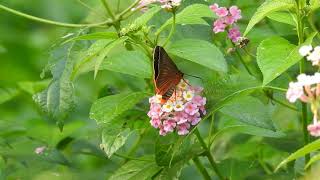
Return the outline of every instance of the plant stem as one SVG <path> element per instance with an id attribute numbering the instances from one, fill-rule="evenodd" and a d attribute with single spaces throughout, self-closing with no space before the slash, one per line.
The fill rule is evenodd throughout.
<path id="1" fill-rule="evenodd" d="M 238 57 L 245 68 L 250 75 L 254 75 L 253 74 L 248 66 L 242 57 L 237 48 L 236 51 L 235 51 Z"/>
<path id="2" fill-rule="evenodd" d="M 107 12 L 113 21 L 117 20 L 116 19 L 116 18 L 109 5 L 107 1 L 108 0 L 101 0 L 101 2 L 105 8 Z"/>
<path id="3" fill-rule="evenodd" d="M 56 26 L 73 28 L 90 27 L 107 27 L 107 26 L 112 24 L 112 21 L 109 19 L 105 21 L 97 23 L 87 24 L 76 24 L 64 23 L 50 20 L 42 18 L 41 18 L 27 14 L 21 12 L 7 7 L 0 4 L 0 9 L 4 10 L 11 13 L 28 19 L 39 22 L 47 24 L 56 25 Z"/>
<path id="4" fill-rule="evenodd" d="M 175 31 L 176 21 L 176 15 L 175 11 L 171 12 L 173 13 L 173 20 L 171 30 L 166 40 L 163 45 L 164 48 L 170 40 Z"/>
<path id="5" fill-rule="evenodd" d="M 130 11 L 135 12 L 131 10 L 138 5 L 140 1 L 141 0 L 137 0 L 126 9 L 120 13 L 117 17 L 118 20 L 122 20 L 123 16 L 129 12 L 132 12 Z"/>
<path id="6" fill-rule="evenodd" d="M 303 18 L 301 13 L 302 9 L 302 4 L 300 0 L 298 0 L 297 5 L 298 6 L 297 11 L 298 23 L 297 32 L 299 40 L 299 45 L 301 45 L 304 41 L 304 29 Z M 301 102 L 301 115 L 302 125 L 304 137 L 304 143 L 305 145 L 309 143 L 309 136 L 307 128 L 308 121 L 307 118 L 307 104 L 303 102 Z M 300 61 L 300 74 L 305 72 L 305 63 L 304 59 Z M 310 159 L 310 154 L 306 154 L 305 157 L 305 164 L 307 164 Z"/>
<path id="7" fill-rule="evenodd" d="M 208 180 L 212 179 L 210 177 L 210 176 L 205 168 L 202 164 L 198 157 L 194 157 L 196 158 L 193 158 L 194 163 L 201 174 L 202 174 L 203 178 L 203 179 Z"/>
<path id="8" fill-rule="evenodd" d="M 202 147 L 204 148 L 206 157 L 207 157 L 214 171 L 219 178 L 219 179 L 223 180 L 224 178 L 220 172 L 218 168 L 216 163 L 215 162 L 212 155 L 211 156 L 210 150 L 201 136 L 199 130 L 196 128 L 194 131 L 194 132 L 198 139 Z"/>

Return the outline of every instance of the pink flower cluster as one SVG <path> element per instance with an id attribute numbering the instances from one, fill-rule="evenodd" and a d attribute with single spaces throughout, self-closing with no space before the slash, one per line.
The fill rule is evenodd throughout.
<path id="1" fill-rule="evenodd" d="M 311 135 L 316 136 L 320 136 L 320 124 L 318 121 L 318 117 L 320 90 L 320 73 L 316 73 L 313 75 L 300 74 L 297 78 L 298 82 L 290 82 L 288 90 L 286 94 L 287 99 L 292 103 L 296 102 L 298 99 L 303 102 L 312 104 L 311 105 L 311 109 L 313 114 L 313 124 L 308 125 L 308 129 Z"/>
<path id="2" fill-rule="evenodd" d="M 304 45 L 306 46 L 302 46 L 299 50 L 299 53 L 303 56 L 307 58 L 308 61 L 311 61 L 313 66 L 319 66 L 320 64 L 320 46 L 318 46 L 314 48 L 313 49 L 312 45 Z"/>
<path id="3" fill-rule="evenodd" d="M 228 9 L 225 7 L 219 7 L 219 5 L 218 4 L 214 4 L 210 6 L 210 9 L 219 17 L 213 24 L 213 30 L 215 33 L 224 32 L 227 28 L 228 33 L 228 37 L 235 43 L 238 42 L 241 37 L 241 33 L 238 27 L 234 26 L 237 21 L 242 18 L 241 14 L 241 10 L 236 6 L 232 6 Z"/>
<path id="4" fill-rule="evenodd" d="M 147 6 L 153 3 L 158 3 L 156 2 L 160 3 L 161 7 L 162 8 L 170 10 L 176 7 L 180 6 L 182 0 L 141 0 L 136 8 L 133 9 L 134 11 L 137 7 L 137 9 L 141 9 L 144 12 L 148 9 Z"/>
<path id="5" fill-rule="evenodd" d="M 177 86 L 175 91 L 171 97 L 166 103 L 162 103 L 162 96 L 158 95 L 153 96 L 149 100 L 150 106 L 150 110 L 147 115 L 151 118 L 150 122 L 153 127 L 159 130 L 160 135 L 164 136 L 168 133 L 176 131 L 180 135 L 185 135 L 189 133 L 191 127 L 197 125 L 200 121 L 202 116 L 206 114 L 205 106 L 206 102 L 206 98 L 200 95 L 203 90 L 203 88 L 188 85 L 183 79 Z"/>

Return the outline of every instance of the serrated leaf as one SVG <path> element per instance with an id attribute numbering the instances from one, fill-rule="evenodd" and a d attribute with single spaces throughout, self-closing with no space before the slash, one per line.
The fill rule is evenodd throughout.
<path id="1" fill-rule="evenodd" d="M 254 126 L 262 128 L 271 130 L 275 130 L 272 120 L 271 115 L 263 103 L 257 99 L 249 96 L 245 96 L 245 97 L 236 98 L 230 101 L 223 106 L 220 110 L 222 113 L 233 118 L 233 119 L 241 121 L 243 123 Z"/>
<path id="2" fill-rule="evenodd" d="M 51 71 L 52 76 L 52 80 L 47 89 L 34 95 L 33 98 L 43 112 L 47 113 L 50 118 L 55 121 L 62 131 L 64 125 L 64 121 L 75 106 L 74 101 L 74 88 L 73 83 L 71 79 L 74 64 L 77 58 L 79 58 L 79 53 L 81 53 L 84 48 L 87 48 L 87 44 L 84 42 L 73 42 L 59 47 L 52 52 L 52 60 L 47 64 L 49 65 L 45 69 Z"/>
<path id="3" fill-rule="evenodd" d="M 279 76 L 284 72 L 303 58 L 299 53 L 299 47 L 295 46 L 285 39 L 280 37 L 273 37 L 265 40 L 260 44 L 257 50 L 257 63 L 263 74 L 263 85 L 266 85 Z M 312 36 L 307 39 L 305 43 L 301 45 L 310 44 L 316 34 L 312 34 Z"/>
<path id="4" fill-rule="evenodd" d="M 268 18 L 278 22 L 288 24 L 293 26 L 296 27 L 297 23 L 297 21 L 295 15 L 290 12 L 286 12 L 282 11 L 284 12 L 273 12 L 266 16 L 268 17 Z"/>
<path id="5" fill-rule="evenodd" d="M 201 65 L 210 69 L 220 72 L 227 72 L 227 69 L 228 70 L 226 61 L 223 55 L 219 49 L 213 44 L 206 41 L 193 39 L 185 39 L 172 43 L 168 49 L 167 47 L 167 52 L 171 55 L 177 56 L 184 59 L 188 60 Z"/>
<path id="6" fill-rule="evenodd" d="M 0 88 L 0 104 L 4 103 L 8 101 L 17 96 L 20 92 L 17 88 Z"/>
<path id="7" fill-rule="evenodd" d="M 249 23 L 245 31 L 244 36 L 246 36 L 253 27 L 258 23 L 265 17 L 271 13 L 277 11 L 283 10 L 287 10 L 293 8 L 296 4 L 295 0 L 266 0 L 257 10 L 249 22 Z"/>
<path id="8" fill-rule="evenodd" d="M 123 36 L 125 37 L 120 37 L 120 38 L 112 42 L 105 47 L 96 58 L 95 63 L 94 73 L 94 77 L 95 79 L 99 70 L 100 66 L 110 51 L 118 45 L 119 45 L 125 42 L 128 38 L 129 37 Z"/>
<path id="9" fill-rule="evenodd" d="M 93 104 L 90 111 L 90 118 L 96 120 L 98 124 L 108 123 L 109 122 L 126 111 L 130 109 L 139 102 L 145 98 L 150 95 L 150 94 L 143 92 L 132 92 L 128 93 L 123 93 L 115 95 L 109 96 L 99 99 L 93 103 Z"/>
<path id="10" fill-rule="evenodd" d="M 124 145 L 128 137 L 132 132 L 130 129 L 123 129 L 121 123 L 116 122 L 114 121 L 113 123 L 109 123 L 103 126 L 102 137 L 102 141 L 101 146 L 102 146 L 104 151 L 107 155 L 109 158 L 119 149 Z"/>
<path id="11" fill-rule="evenodd" d="M 312 153 L 310 152 L 316 151 L 320 149 L 320 139 L 319 139 L 315 141 L 306 145 L 290 155 L 290 156 L 283 160 L 277 167 L 275 171 L 276 171 L 287 163 L 302 157 L 307 154 Z"/>
<path id="12" fill-rule="evenodd" d="M 157 166 L 155 162 L 152 162 L 150 158 L 146 159 L 136 160 L 132 160 L 128 162 L 121 167 L 115 172 L 113 174 L 109 179 L 112 180 L 142 180 L 151 179 L 151 177 L 161 170 L 161 167 Z"/>
<path id="13" fill-rule="evenodd" d="M 208 25 L 208 23 L 202 18 L 205 17 L 213 17 L 213 13 L 212 12 L 207 5 L 201 4 L 195 4 L 191 5 L 182 10 L 181 12 L 176 15 L 176 24 L 199 24 Z M 156 34 L 158 34 L 162 31 L 169 25 L 173 23 L 173 18 L 171 18 L 165 22 L 157 31 Z"/>

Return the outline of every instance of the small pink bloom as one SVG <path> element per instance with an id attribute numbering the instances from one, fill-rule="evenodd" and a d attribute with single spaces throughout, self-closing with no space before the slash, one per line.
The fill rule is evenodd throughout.
<path id="1" fill-rule="evenodd" d="M 161 136 L 165 136 L 167 133 L 164 129 L 163 125 L 159 126 L 160 131 L 159 129 L 159 133 Z"/>
<path id="2" fill-rule="evenodd" d="M 192 103 L 197 105 L 198 106 L 202 106 L 206 104 L 206 98 L 198 95 L 196 96 L 192 99 Z"/>
<path id="3" fill-rule="evenodd" d="M 227 8 L 223 7 L 219 7 L 219 8 L 215 10 L 217 11 L 215 11 L 217 16 L 222 17 L 223 17 L 227 16 L 229 12 L 228 12 Z"/>
<path id="4" fill-rule="evenodd" d="M 241 37 L 241 33 L 238 28 L 234 27 L 235 28 L 231 28 L 228 33 L 228 36 L 232 41 L 233 42 L 235 43 L 238 42 L 239 38 Z"/>
<path id="5" fill-rule="evenodd" d="M 160 116 L 161 114 L 161 106 L 158 104 L 151 104 L 150 110 L 147 115 L 152 118 L 156 118 Z"/>
<path id="6" fill-rule="evenodd" d="M 304 93 L 303 86 L 302 87 L 299 83 L 291 82 L 290 82 L 288 90 L 287 89 L 286 97 L 289 101 L 289 102 L 293 103 L 302 96 L 303 96 Z"/>
<path id="7" fill-rule="evenodd" d="M 190 124 L 189 123 L 186 123 L 178 125 L 177 129 L 178 131 L 178 135 L 185 135 L 189 133 Z"/>
<path id="8" fill-rule="evenodd" d="M 159 127 L 161 124 L 161 122 L 159 118 L 152 118 L 152 120 L 150 120 L 151 125 L 155 128 L 159 128 Z"/>
<path id="9" fill-rule="evenodd" d="M 313 136 L 318 137 L 320 136 L 320 123 L 318 122 L 316 122 L 316 123 L 308 125 L 308 129 L 309 133 Z"/>
<path id="10" fill-rule="evenodd" d="M 220 6 L 216 3 L 214 4 L 209 6 L 209 7 L 212 11 L 216 13 L 216 11 L 219 7 Z"/>
<path id="11" fill-rule="evenodd" d="M 228 25 L 231 25 L 235 23 L 235 19 L 231 16 L 227 16 L 223 18 L 224 23 Z"/>
<path id="12" fill-rule="evenodd" d="M 213 30 L 215 33 L 224 32 L 227 25 L 225 24 L 223 19 L 218 19 L 214 22 L 213 26 Z"/>
<path id="13" fill-rule="evenodd" d="M 167 132 L 173 132 L 173 131 L 176 126 L 176 122 L 175 121 L 171 119 L 172 120 L 169 120 L 163 121 L 163 129 Z"/>
<path id="14" fill-rule="evenodd" d="M 241 11 L 237 6 L 233 6 L 231 7 L 230 7 L 229 11 L 231 15 L 235 21 L 235 22 L 243 17 L 241 15 Z"/>
<path id="15" fill-rule="evenodd" d="M 46 146 L 39 146 L 41 147 L 38 147 L 33 151 L 37 154 L 41 154 L 46 150 Z"/>
<path id="16" fill-rule="evenodd" d="M 197 113 L 199 110 L 197 106 L 197 105 L 194 104 L 190 102 L 188 103 L 186 103 L 185 108 L 185 112 L 189 114 L 189 115 L 193 115 Z"/>

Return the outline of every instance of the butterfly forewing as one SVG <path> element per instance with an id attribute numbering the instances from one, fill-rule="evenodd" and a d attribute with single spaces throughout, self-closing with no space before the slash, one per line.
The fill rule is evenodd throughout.
<path id="1" fill-rule="evenodd" d="M 175 86 L 178 84 L 183 77 L 183 74 L 177 67 L 163 48 L 159 46 L 157 46 L 154 51 L 154 82 L 156 90 L 156 93 L 163 96 L 163 99 L 169 99 L 172 95 L 174 91 Z"/>

